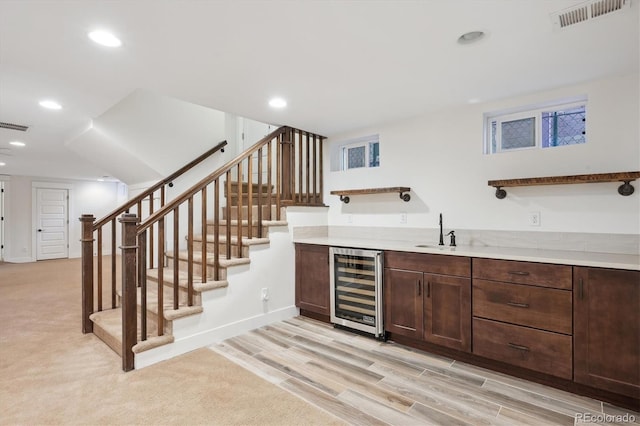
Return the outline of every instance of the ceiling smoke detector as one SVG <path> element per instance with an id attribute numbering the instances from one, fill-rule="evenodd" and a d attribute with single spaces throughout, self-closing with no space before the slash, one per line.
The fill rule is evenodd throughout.
<path id="1" fill-rule="evenodd" d="M 626 5 L 627 9 L 631 4 L 631 0 L 591 0 L 567 9 L 552 13 L 551 18 L 554 29 L 561 29 L 585 21 L 604 15 L 623 10 Z"/>

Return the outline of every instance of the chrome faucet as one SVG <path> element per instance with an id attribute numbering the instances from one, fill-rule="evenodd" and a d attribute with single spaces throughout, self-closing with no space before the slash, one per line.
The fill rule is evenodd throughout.
<path id="1" fill-rule="evenodd" d="M 442 213 L 440 213 L 439 218 L 440 233 L 439 236 L 439 244 L 440 246 L 444 245 L 443 236 L 443 226 Z"/>

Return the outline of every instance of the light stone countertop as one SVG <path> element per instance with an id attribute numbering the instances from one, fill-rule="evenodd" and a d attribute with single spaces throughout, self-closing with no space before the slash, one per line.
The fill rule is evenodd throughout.
<path id="1" fill-rule="evenodd" d="M 481 246 L 468 246 L 460 245 L 455 247 L 443 246 L 438 246 L 436 242 L 396 240 L 327 237 L 295 238 L 294 243 L 312 244 L 339 247 L 382 250 L 388 250 L 421 253 L 473 257 L 545 263 L 632 270 L 640 270 L 640 255 L 604 253 L 579 251 L 538 249 L 530 248 L 497 247 Z M 419 244 L 428 244 L 432 247 L 415 247 Z"/>

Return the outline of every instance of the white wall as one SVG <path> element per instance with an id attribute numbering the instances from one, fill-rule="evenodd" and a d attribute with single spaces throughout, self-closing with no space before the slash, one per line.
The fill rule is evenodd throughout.
<path id="1" fill-rule="evenodd" d="M 618 183 L 607 183 L 507 188 L 507 198 L 500 200 L 494 196 L 495 190 L 487 185 L 487 180 L 630 171 L 640 170 L 639 91 L 639 75 L 633 74 L 495 102 L 469 105 L 396 123 L 378 126 L 331 137 L 325 151 L 325 161 L 328 166 L 331 144 L 338 144 L 357 137 L 378 133 L 380 137 L 381 164 L 379 168 L 325 173 L 325 203 L 330 204 L 329 225 L 431 228 L 438 227 L 438 213 L 443 212 L 445 228 L 456 229 L 517 230 L 639 234 L 640 230 L 640 183 L 635 182 L 636 192 L 626 198 L 617 193 Z M 574 96 L 588 95 L 587 144 L 581 145 L 506 153 L 487 156 L 482 154 L 483 128 L 483 113 Z M 328 194 L 330 190 L 383 187 L 408 186 L 412 188 L 411 201 L 407 203 L 400 201 L 397 194 L 353 196 L 350 204 L 342 204 L 336 196 Z M 532 228 L 528 223 L 529 212 L 540 212 L 542 225 Z M 399 223 L 402 211 L 407 213 L 407 224 Z"/>
<path id="2" fill-rule="evenodd" d="M 78 219 L 82 214 L 93 214 L 97 218 L 102 217 L 118 206 L 126 198 L 126 189 L 124 185 L 113 182 L 99 182 L 52 179 L 24 176 L 10 176 L 5 182 L 5 260 L 9 262 L 24 262 L 35 261 L 36 255 L 33 239 L 35 231 L 35 225 L 32 221 L 32 190 L 34 181 L 41 187 L 46 187 L 46 182 L 50 182 L 54 188 L 62 184 L 69 188 L 70 201 L 69 206 L 69 257 L 79 257 L 81 253 L 80 241 L 81 235 L 81 225 Z M 105 235 L 105 250 L 109 247 L 109 238 Z"/>

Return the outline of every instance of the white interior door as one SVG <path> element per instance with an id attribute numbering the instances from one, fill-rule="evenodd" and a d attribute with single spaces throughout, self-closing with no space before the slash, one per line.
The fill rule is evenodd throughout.
<path id="1" fill-rule="evenodd" d="M 53 259 L 64 258 L 68 257 L 68 189 L 50 189 L 38 188 L 37 191 L 36 229 L 37 233 L 36 238 L 36 254 L 37 260 Z"/>

